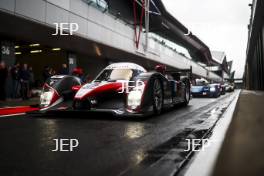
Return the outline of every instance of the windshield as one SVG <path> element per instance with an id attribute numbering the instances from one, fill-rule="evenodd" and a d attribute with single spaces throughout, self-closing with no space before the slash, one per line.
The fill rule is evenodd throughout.
<path id="1" fill-rule="evenodd" d="M 128 80 L 142 72 L 138 71 L 140 70 L 126 69 L 105 69 L 104 71 L 100 73 L 94 81 L 98 82 L 105 81 L 111 81 L 124 80 Z"/>
<path id="2" fill-rule="evenodd" d="M 208 84 L 204 81 L 196 81 L 196 86 L 207 86 Z"/>

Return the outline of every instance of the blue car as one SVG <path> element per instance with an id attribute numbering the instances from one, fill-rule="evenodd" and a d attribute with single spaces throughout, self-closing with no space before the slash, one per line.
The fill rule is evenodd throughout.
<path id="1" fill-rule="evenodd" d="M 220 96 L 221 94 L 221 89 L 220 84 L 210 84 L 206 81 L 202 80 L 203 81 L 196 81 L 196 84 L 191 87 L 191 93 L 193 97 L 214 97 L 216 98 Z"/>
<path id="2" fill-rule="evenodd" d="M 196 86 L 192 86 L 191 91 L 191 93 L 193 97 L 204 96 L 208 96 L 210 92 L 210 87 L 205 85 L 204 86 L 200 85 L 194 85 Z"/>

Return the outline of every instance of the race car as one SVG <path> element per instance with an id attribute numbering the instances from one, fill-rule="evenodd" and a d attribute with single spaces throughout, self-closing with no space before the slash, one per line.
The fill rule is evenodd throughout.
<path id="1" fill-rule="evenodd" d="M 224 84 L 220 84 L 221 88 L 220 91 L 221 89 L 221 95 L 225 95 L 226 93 L 226 85 Z"/>
<path id="2" fill-rule="evenodd" d="M 221 94 L 221 88 L 220 84 L 215 83 L 213 84 L 209 84 L 209 82 L 207 80 L 203 79 L 196 79 L 195 83 L 196 84 L 191 87 L 191 93 L 193 97 L 212 97 L 216 98 L 220 96 Z"/>
<path id="3" fill-rule="evenodd" d="M 225 86 L 225 91 L 228 92 L 233 92 L 234 90 L 234 86 L 235 88 L 234 83 L 226 83 Z"/>
<path id="4" fill-rule="evenodd" d="M 220 96 L 221 94 L 221 85 L 218 83 L 212 83 L 214 84 L 209 84 L 209 88 L 210 86 L 209 91 L 210 91 L 209 96 L 212 97 L 216 98 Z"/>
<path id="5" fill-rule="evenodd" d="M 143 116 L 151 114 L 160 114 L 162 110 L 168 107 L 172 107 L 177 104 L 188 105 L 190 98 L 190 79 L 185 76 L 181 77 L 179 72 L 166 72 L 166 67 L 163 65 L 157 65 L 154 71 L 147 72 L 144 68 L 139 65 L 132 63 L 115 63 L 108 66 L 100 72 L 92 82 L 83 84 L 78 77 L 72 76 L 59 75 L 51 77 L 45 84 L 40 99 L 40 108 L 39 112 L 46 113 L 71 111 L 90 112 L 107 112 L 119 116 L 133 115 L 134 116 Z"/>
<path id="6" fill-rule="evenodd" d="M 195 82 L 195 84 L 191 86 L 191 93 L 193 97 L 204 96 L 208 96 L 208 95 L 210 91 L 210 89 L 208 81 L 204 79 L 196 79 Z"/>

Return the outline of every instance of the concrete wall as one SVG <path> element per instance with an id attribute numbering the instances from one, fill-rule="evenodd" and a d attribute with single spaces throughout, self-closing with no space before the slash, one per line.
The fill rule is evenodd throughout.
<path id="1" fill-rule="evenodd" d="M 245 78 L 245 85 L 247 89 L 256 90 L 264 90 L 264 24 L 263 20 L 264 16 L 264 5 L 263 1 L 258 0 L 254 0 L 253 2 L 251 20 L 250 18 L 249 33 L 249 39 L 247 51 L 247 57 L 245 71 L 244 80 Z"/>
<path id="2" fill-rule="evenodd" d="M 0 0 L 0 10 L 8 12 L 49 26 L 55 28 L 54 24 L 59 22 L 78 23 L 80 29 L 74 34 L 76 35 L 122 50 L 154 61 L 163 63 L 179 69 L 185 69 L 191 67 L 192 65 L 194 74 L 204 77 L 210 76 L 208 78 L 215 79 L 219 77 L 213 73 L 207 74 L 207 70 L 193 61 L 182 56 L 178 53 L 171 50 L 150 38 L 149 44 L 150 48 L 146 51 L 144 51 L 143 46 L 145 39 L 144 33 L 142 35 L 139 49 L 136 49 L 134 42 L 134 31 L 133 27 L 128 25 L 120 19 L 117 19 L 112 15 L 107 12 L 103 12 L 81 0 Z"/>

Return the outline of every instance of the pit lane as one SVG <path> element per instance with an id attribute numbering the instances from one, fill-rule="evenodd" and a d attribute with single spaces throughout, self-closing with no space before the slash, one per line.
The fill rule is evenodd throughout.
<path id="1" fill-rule="evenodd" d="M 0 138 L 1 142 L 0 149 L 0 175 L 55 175 L 57 176 L 64 175 L 74 176 L 81 175 L 168 175 L 177 171 L 177 167 L 181 166 L 184 156 L 181 156 L 181 152 L 186 145 L 181 141 L 194 131 L 199 132 L 211 128 L 215 123 L 222 113 L 234 99 L 238 95 L 238 90 L 233 93 L 229 93 L 217 99 L 211 98 L 196 98 L 192 99 L 188 107 L 178 107 L 162 114 L 158 116 L 141 119 L 135 119 L 131 118 L 119 119 L 109 116 L 102 117 L 97 114 L 60 116 L 60 117 L 53 116 L 38 118 L 26 115 L 6 118 L 0 118 Z M 73 152 L 51 152 L 55 147 L 54 138 L 71 138 L 79 140 L 79 146 Z M 169 160 L 174 162 L 165 162 Z"/>

